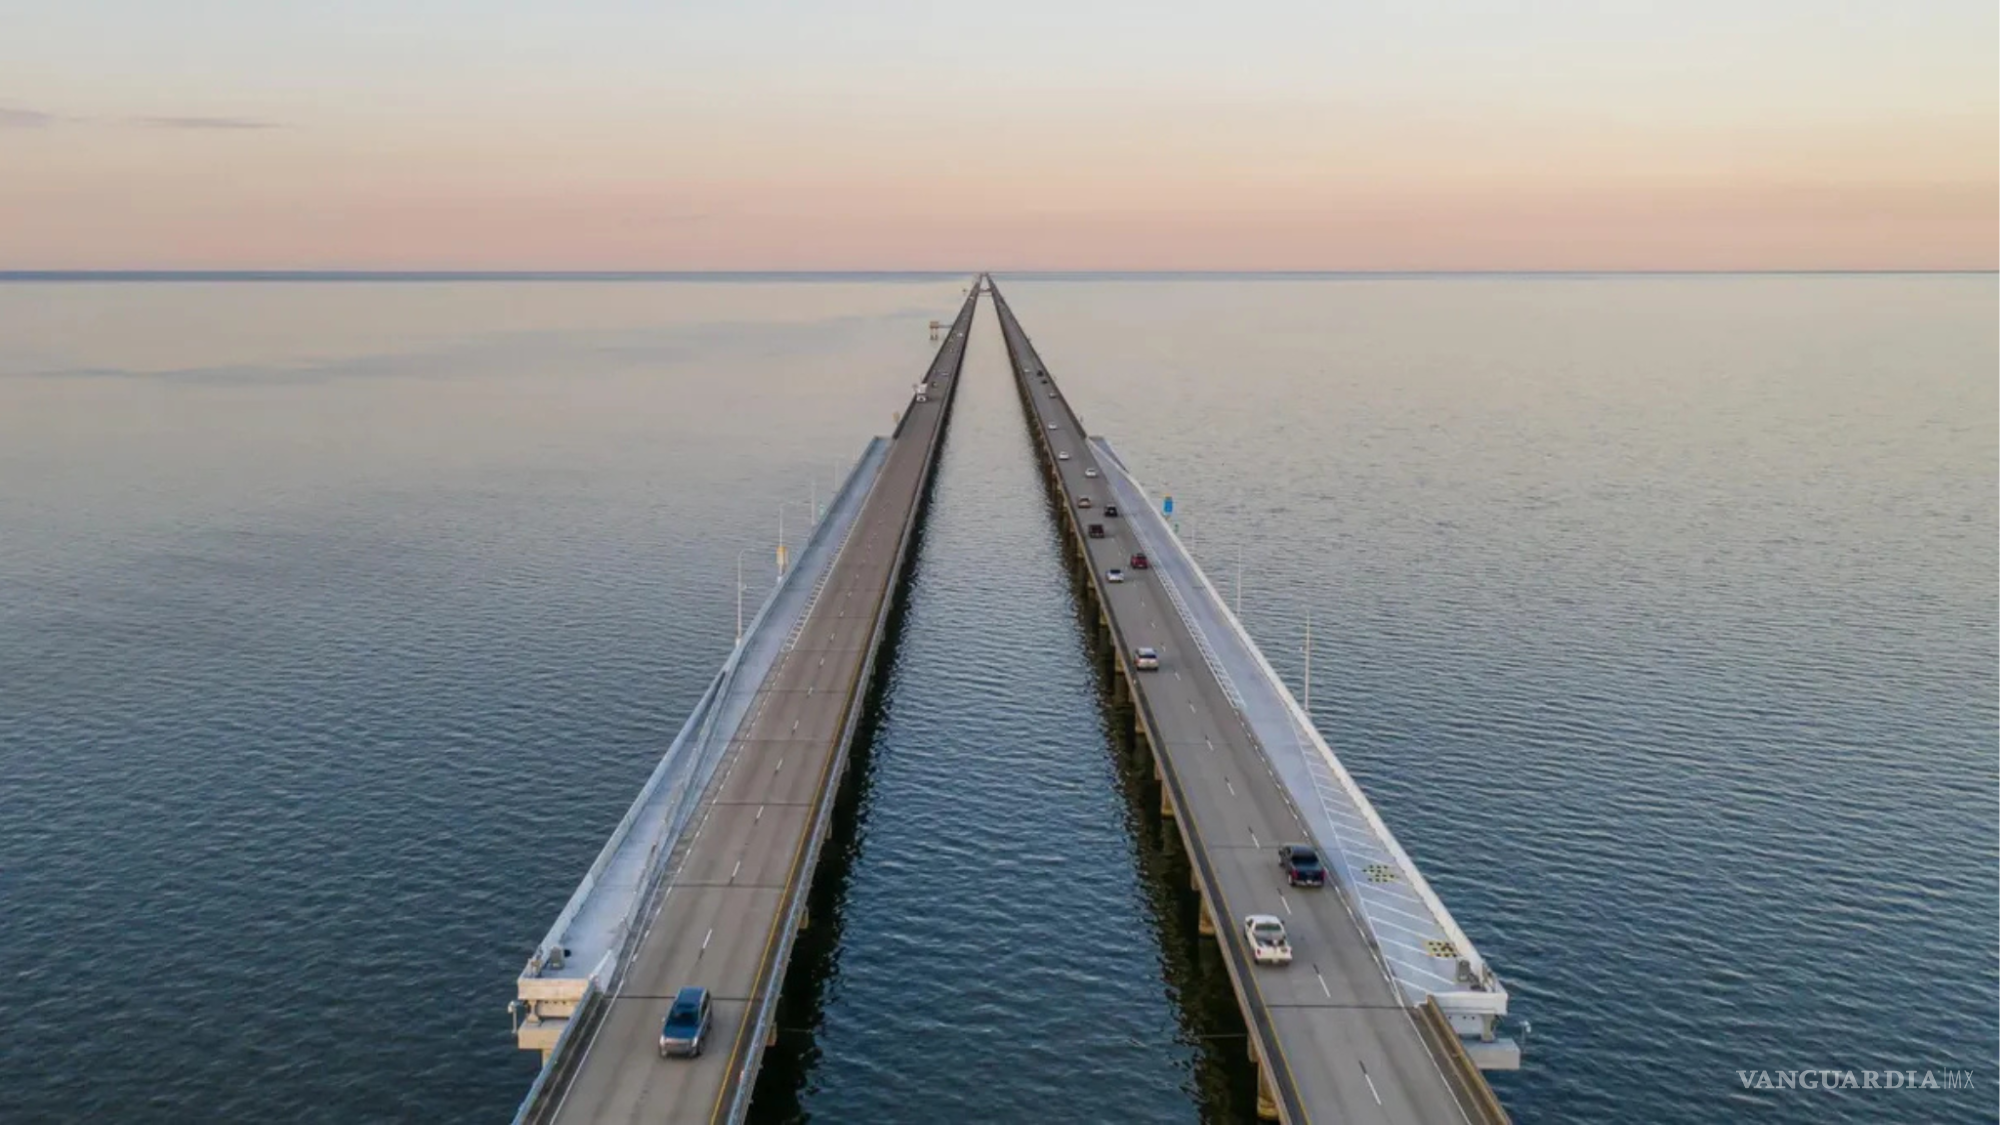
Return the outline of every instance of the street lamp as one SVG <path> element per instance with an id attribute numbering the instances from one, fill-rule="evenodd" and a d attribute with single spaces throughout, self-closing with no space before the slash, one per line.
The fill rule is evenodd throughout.
<path id="1" fill-rule="evenodd" d="M 1305 620 L 1303 707 L 1310 723 L 1311 657 L 1312 653 L 1311 638 L 1311 608 L 1308 604 Z"/>
<path id="2" fill-rule="evenodd" d="M 1243 583 L 1244 565 L 1243 561 L 1244 557 L 1242 541 L 1238 540 L 1237 565 L 1234 612 L 1239 619 L 1241 615 L 1241 602 Z"/>
<path id="3" fill-rule="evenodd" d="M 736 644 L 740 649 L 743 639 L 743 596 L 745 589 L 743 577 L 743 556 L 752 548 L 743 548 L 738 551 L 736 558 Z"/>
<path id="4" fill-rule="evenodd" d="M 779 502 L 778 510 L 779 514 L 777 560 L 778 580 L 782 580 L 788 568 L 784 529 L 784 518 L 786 510 L 792 506 L 805 504 L 794 499 Z"/>

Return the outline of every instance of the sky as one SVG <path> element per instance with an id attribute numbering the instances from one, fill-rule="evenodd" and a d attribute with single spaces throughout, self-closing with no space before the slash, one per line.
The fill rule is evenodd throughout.
<path id="1" fill-rule="evenodd" d="M 1994 0 L 1377 0 L 982 0 L 731 0 L 0 0 L 0 269 L 1128 269 L 1132 270 L 1993 269 L 2000 264 L 2000 24 Z"/>

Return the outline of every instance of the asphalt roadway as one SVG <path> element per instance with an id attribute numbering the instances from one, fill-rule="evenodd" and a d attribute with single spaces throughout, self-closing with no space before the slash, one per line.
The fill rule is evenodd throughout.
<path id="1" fill-rule="evenodd" d="M 1037 430 L 1070 460 L 1054 460 L 1068 505 L 1089 496 L 1093 507 L 1074 511 L 1080 524 L 1103 523 L 1107 537 L 1083 540 L 1101 592 L 1127 647 L 1151 646 L 1160 653 L 1160 669 L 1131 676 L 1151 718 L 1154 752 L 1165 756 L 1184 797 L 1177 813 L 1207 856 L 1209 906 L 1249 1007 L 1245 1017 L 1273 1060 L 1272 1077 L 1284 1121 L 1408 1125 L 1474 1121 L 1395 990 L 1337 889 L 1288 888 L 1277 862 L 1276 848 L 1308 839 L 1253 735 L 1234 711 L 1154 573 L 1131 568 L 1130 555 L 1141 548 L 1122 520 L 1102 516 L 1104 503 L 1116 501 L 1077 418 L 1053 381 L 1043 382 L 1044 365 L 995 288 L 995 302 Z M 1241 924 L 1252 913 L 1276 914 L 1285 924 L 1295 957 L 1287 966 L 1257 966 L 1251 963 Z M 1126 571 L 1122 584 L 1102 580 L 1112 566 Z"/>
<path id="2" fill-rule="evenodd" d="M 558 1122 L 704 1123 L 726 1119 L 739 1083 L 753 1084 L 763 1044 L 754 1042 L 752 1000 L 761 995 L 790 945 L 779 930 L 790 901 L 811 889 L 807 840 L 821 807 L 831 799 L 850 707 L 860 707 L 868 685 L 861 681 L 916 507 L 932 466 L 933 439 L 942 436 L 979 293 L 975 285 L 930 368 L 927 402 L 909 402 L 881 471 L 793 647 L 767 677 L 719 768 L 653 917 L 590 1040 L 573 1048 L 583 1053 L 563 1087 L 544 1096 Z M 656 1048 L 661 1025 L 675 991 L 689 985 L 708 987 L 714 1000 L 714 1020 L 701 1057 L 661 1059 Z"/>

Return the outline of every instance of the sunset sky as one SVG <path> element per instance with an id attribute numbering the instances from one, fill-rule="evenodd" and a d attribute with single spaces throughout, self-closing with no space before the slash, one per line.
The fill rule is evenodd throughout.
<path id="1" fill-rule="evenodd" d="M 2000 224 L 2000 33 L 1993 0 L 1573 0 L 1350 3 L 1334 0 L 859 2 L 664 0 L 0 0 L 0 268 L 993 269 L 1422 269 L 1995 268 Z"/>

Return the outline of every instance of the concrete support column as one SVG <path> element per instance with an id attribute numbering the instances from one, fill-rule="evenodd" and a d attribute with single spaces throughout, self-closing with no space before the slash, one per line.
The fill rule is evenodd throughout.
<path id="1" fill-rule="evenodd" d="M 1278 1107 L 1268 1067 L 1261 1063 L 1257 1066 L 1258 1074 L 1257 1116 L 1262 1120 L 1275 1121 L 1279 1119 Z"/>
<path id="2" fill-rule="evenodd" d="M 1199 897 L 1198 935 L 1212 938 L 1217 932 L 1216 924 L 1205 895 Z"/>
<path id="3" fill-rule="evenodd" d="M 1176 815 L 1169 791 L 1163 786 L 1161 792 L 1161 814 L 1164 819 L 1170 820 L 1175 819 Z"/>

